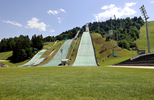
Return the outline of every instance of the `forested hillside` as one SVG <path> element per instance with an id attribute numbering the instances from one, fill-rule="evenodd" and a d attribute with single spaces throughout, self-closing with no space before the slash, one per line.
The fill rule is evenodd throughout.
<path id="1" fill-rule="evenodd" d="M 141 26 L 143 26 L 145 22 L 144 21 L 141 17 L 135 17 L 130 19 L 128 16 L 127 18 L 123 19 L 116 19 L 118 20 L 112 19 L 112 22 L 113 34 L 113 39 L 116 40 L 116 20 L 117 22 L 117 30 L 119 42 L 119 46 L 121 46 L 122 48 L 122 44 L 123 42 L 123 47 L 128 49 L 131 47 L 133 47 L 137 45 L 133 42 L 139 38 L 139 35 Z M 101 34 L 103 38 L 105 34 L 109 32 L 110 29 L 111 31 L 111 20 L 105 20 L 107 21 L 98 22 L 88 23 L 89 25 L 89 29 L 91 33 L 99 33 L 99 25 L 100 27 L 100 34 Z M 79 37 L 80 35 L 81 37 L 81 35 L 85 30 L 85 26 L 81 27 L 83 28 L 77 27 L 72 29 L 64 32 L 57 36 L 56 37 L 52 36 L 48 36 L 44 38 L 44 42 L 48 42 L 52 41 L 52 42 L 56 40 L 61 40 L 64 38 L 62 37 L 67 37 L 68 39 L 73 38 L 76 34 L 79 29 L 80 31 L 81 29 Z"/>
<path id="2" fill-rule="evenodd" d="M 112 19 L 112 22 L 113 34 L 113 38 L 114 40 L 118 39 L 116 37 L 116 20 L 117 22 L 117 29 L 119 44 L 120 47 L 122 47 L 122 43 L 124 48 L 129 49 L 131 47 L 133 47 L 137 45 L 133 42 L 139 38 L 140 31 L 139 31 L 141 27 L 142 26 L 143 26 L 145 22 L 144 21 L 141 17 L 135 17 L 130 19 L 128 16 L 126 19 L 116 19 L 118 20 Z M 100 33 L 104 38 L 105 34 L 109 32 L 110 29 L 111 31 L 111 20 L 107 20 L 103 22 L 97 22 L 89 23 L 89 29 L 91 33 L 99 33 L 99 25 L 100 27 Z M 81 32 L 85 31 L 84 25 Z"/>

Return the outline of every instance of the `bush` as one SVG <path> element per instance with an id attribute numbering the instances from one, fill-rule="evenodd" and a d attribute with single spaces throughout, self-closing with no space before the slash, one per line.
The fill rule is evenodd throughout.
<path id="1" fill-rule="evenodd" d="M 125 40 L 120 40 L 118 43 L 120 47 L 121 47 L 125 48 L 129 50 L 130 46 L 129 42 Z"/>

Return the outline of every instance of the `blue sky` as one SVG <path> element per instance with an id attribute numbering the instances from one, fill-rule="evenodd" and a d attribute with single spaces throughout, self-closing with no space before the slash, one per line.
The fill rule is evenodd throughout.
<path id="1" fill-rule="evenodd" d="M 154 5 L 154 0 L 0 0 L 0 39 L 18 36 L 23 35 L 29 35 L 30 39 L 34 34 L 38 35 L 42 34 L 44 38 L 45 37 L 49 35 L 54 36 L 55 36 L 63 32 L 71 29 L 75 27 L 82 27 L 84 24 L 95 21 L 103 21 L 107 20 L 115 14 L 118 18 L 124 18 L 128 17 L 133 18 L 131 17 L 137 16 L 137 17 L 141 16 L 141 13 L 139 8 L 144 4 L 146 10 L 149 17 L 148 21 L 153 21 L 154 19 L 154 11 L 153 13 Z"/>

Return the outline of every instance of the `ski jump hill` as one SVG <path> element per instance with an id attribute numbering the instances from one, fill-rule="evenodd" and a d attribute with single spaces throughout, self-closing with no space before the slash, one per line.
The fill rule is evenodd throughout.
<path id="1" fill-rule="evenodd" d="M 77 54 L 75 61 L 72 66 L 98 66 L 98 64 L 96 58 L 94 49 L 92 40 L 91 36 L 89 32 L 83 32 L 80 43 Z"/>
<path id="2" fill-rule="evenodd" d="M 53 59 L 52 59 L 47 63 L 39 67 L 44 67 L 57 66 L 61 63 L 61 60 L 66 58 L 68 53 L 73 40 L 74 39 L 70 39 L 66 41 L 65 42 L 62 46 L 54 57 Z M 61 50 L 62 48 L 62 52 L 61 54 Z"/>
<path id="3" fill-rule="evenodd" d="M 37 64 L 39 60 L 39 62 L 43 61 L 43 59 L 40 59 L 40 58 L 46 50 L 47 49 L 44 49 L 42 50 L 35 55 L 30 61 L 25 64 L 21 65 L 25 67 L 27 66 L 31 66 Z"/>

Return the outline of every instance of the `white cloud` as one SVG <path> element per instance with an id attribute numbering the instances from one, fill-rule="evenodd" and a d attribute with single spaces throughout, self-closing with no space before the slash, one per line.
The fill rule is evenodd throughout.
<path id="1" fill-rule="evenodd" d="M 47 11 L 48 14 L 52 14 L 55 15 L 61 12 L 67 13 L 66 12 L 64 9 L 60 9 L 58 10 L 51 10 Z"/>
<path id="2" fill-rule="evenodd" d="M 104 6 L 100 9 L 108 9 L 110 7 L 106 6 Z"/>
<path id="3" fill-rule="evenodd" d="M 13 25 L 20 26 L 18 27 L 22 27 L 22 24 L 18 23 L 14 21 L 8 21 L 10 20 L 5 21 L 3 20 L 4 23 L 9 23 Z"/>
<path id="4" fill-rule="evenodd" d="M 54 15 L 58 14 L 59 12 L 56 10 L 52 10 L 54 11 L 50 10 L 46 12 L 49 14 L 52 13 Z"/>
<path id="5" fill-rule="evenodd" d="M 33 18 L 29 21 L 27 21 L 27 26 L 24 27 L 29 28 L 35 28 L 39 30 L 40 31 L 46 31 L 46 28 L 47 26 L 44 22 L 38 23 L 39 19 L 38 19 L 34 17 L 35 18 Z"/>
<path id="6" fill-rule="evenodd" d="M 149 2 L 152 3 L 154 3 L 154 1 Z"/>
<path id="7" fill-rule="evenodd" d="M 58 19 L 59 21 L 57 22 L 61 23 L 61 18 L 59 16 Z"/>
<path id="8" fill-rule="evenodd" d="M 51 33 L 55 32 L 55 30 L 51 29 L 53 30 L 50 30 Z"/>
<path id="9" fill-rule="evenodd" d="M 113 4 L 109 5 L 110 6 L 106 5 L 101 8 L 101 9 L 105 10 L 104 9 L 114 8 L 116 6 Z"/>
<path id="10" fill-rule="evenodd" d="M 126 8 L 127 7 L 130 7 L 136 4 L 137 3 L 132 2 L 130 3 L 125 3 Z"/>
<path id="11" fill-rule="evenodd" d="M 128 16 L 132 15 L 136 13 L 136 11 L 130 8 L 132 6 L 136 4 L 137 3 L 130 2 L 132 3 L 125 3 L 124 7 L 123 8 L 119 7 L 117 7 L 113 4 L 109 5 L 106 5 L 101 8 L 102 10 L 106 10 L 105 11 L 97 14 L 93 14 L 97 22 L 99 20 L 104 20 L 108 18 L 113 17 L 115 14 L 117 18 L 119 18 L 123 16 Z"/>
<path id="12" fill-rule="evenodd" d="M 60 9 L 60 11 L 65 13 L 67 12 L 63 9 Z"/>

